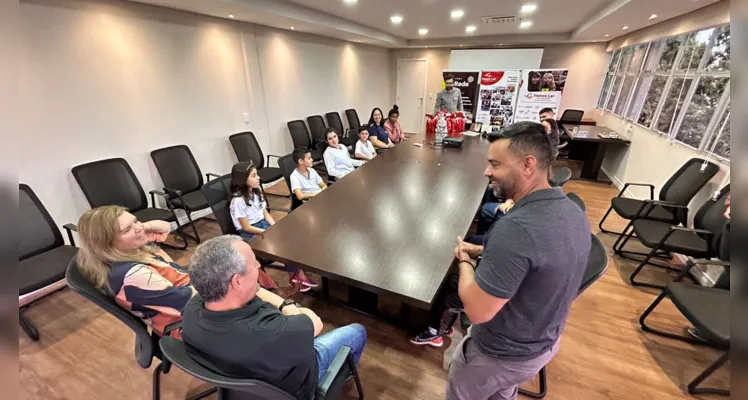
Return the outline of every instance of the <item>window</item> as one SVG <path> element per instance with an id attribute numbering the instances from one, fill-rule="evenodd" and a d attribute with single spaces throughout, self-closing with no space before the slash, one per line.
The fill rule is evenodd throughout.
<path id="1" fill-rule="evenodd" d="M 666 136 L 671 140 L 687 145 L 699 151 L 711 151 L 728 160 L 730 155 L 729 143 L 730 135 L 729 126 L 724 127 L 724 121 L 729 121 L 730 38 L 730 25 L 689 33 L 644 44 L 638 44 L 613 51 L 597 107 Z"/>

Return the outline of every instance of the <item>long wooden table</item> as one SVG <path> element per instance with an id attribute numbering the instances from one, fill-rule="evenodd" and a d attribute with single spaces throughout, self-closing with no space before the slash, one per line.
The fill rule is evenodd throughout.
<path id="1" fill-rule="evenodd" d="M 282 262 L 298 264 L 305 270 L 322 275 L 324 284 L 329 278 L 349 285 L 349 306 L 368 313 L 376 313 L 377 294 L 393 296 L 407 304 L 426 309 L 430 308 L 454 259 L 453 252 L 457 236 L 464 236 L 468 231 L 487 185 L 483 172 L 486 165 L 488 141 L 479 137 L 466 137 L 462 148 L 433 148 L 427 143 L 420 147 L 413 146 L 425 139 L 421 133 L 385 152 L 335 183 L 281 220 L 264 234 L 257 237 L 250 244 L 258 256 Z"/>

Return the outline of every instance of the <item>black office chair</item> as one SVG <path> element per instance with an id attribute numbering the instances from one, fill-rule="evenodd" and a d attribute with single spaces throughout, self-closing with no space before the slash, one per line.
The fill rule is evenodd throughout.
<path id="1" fill-rule="evenodd" d="M 578 125 L 581 121 L 585 112 L 582 110 L 570 109 L 566 109 L 562 114 L 559 120 L 560 124 L 571 124 Z"/>
<path id="2" fill-rule="evenodd" d="M 302 148 L 310 150 L 312 158 L 315 163 L 320 163 L 323 158 L 323 150 L 320 150 L 312 141 L 312 139 L 303 120 L 294 120 L 287 123 L 288 128 L 291 135 L 294 148 Z"/>
<path id="3" fill-rule="evenodd" d="M 586 267 L 583 276 L 578 292 L 577 297 L 583 293 L 588 288 L 601 277 L 603 276 L 608 267 L 608 257 L 604 246 L 600 240 L 593 234 L 591 234 L 591 246 Z M 547 393 L 547 380 L 546 365 L 539 372 L 539 392 L 533 392 L 523 389 L 519 389 L 519 393 L 535 399 L 543 398 Z M 461 325 L 465 330 L 472 324 L 464 312 L 461 317 Z"/>
<path id="4" fill-rule="evenodd" d="M 566 167 L 562 167 L 554 173 L 553 177 L 549 181 L 550 185 L 556 187 L 560 187 L 562 186 L 571 179 L 572 171 Z"/>
<path id="5" fill-rule="evenodd" d="M 229 192 L 231 181 L 231 174 L 227 174 L 205 183 L 201 189 L 206 198 L 223 234 L 235 234 L 236 230 L 233 224 L 230 212 Z"/>
<path id="6" fill-rule="evenodd" d="M 230 378 L 213 372 L 194 360 L 187 352 L 188 345 L 181 341 L 170 337 L 165 337 L 160 342 L 161 351 L 169 361 L 192 376 L 216 386 L 216 387 L 199 395 L 190 397 L 190 400 L 196 400 L 204 398 L 217 391 L 219 399 L 249 398 L 267 400 L 294 400 L 293 396 L 278 388 L 262 381 L 250 379 L 240 379 Z M 330 367 L 316 388 L 315 399 L 320 400 L 335 400 L 341 397 L 346 381 L 351 378 L 355 381 L 360 399 L 363 399 L 363 390 L 350 347 L 344 345 L 336 355 Z"/>
<path id="7" fill-rule="evenodd" d="M 719 166 L 708 161 L 703 171 L 701 170 L 704 159 L 692 158 L 675 172 L 660 189 L 659 201 L 686 206 L 704 185 L 710 181 L 719 171 Z M 645 200 L 621 197 L 629 186 L 644 186 L 650 188 L 650 200 L 654 200 L 655 185 L 647 183 L 629 183 L 625 184 L 616 197 L 611 199 L 611 205 L 600 222 L 599 227 L 602 232 L 620 235 L 624 232 L 615 232 L 604 229 L 603 224 L 613 209 L 619 216 L 627 220 L 631 220 L 642 211 L 646 213 L 648 219 L 675 224 L 687 222 L 686 209 L 679 212 L 666 204 L 659 204 L 655 203 L 647 204 Z M 646 209 L 641 208 L 646 205 Z"/>
<path id="8" fill-rule="evenodd" d="M 19 226 L 20 232 L 18 246 L 19 263 L 18 270 L 19 296 L 28 294 L 64 279 L 67 264 L 76 256 L 78 249 L 75 245 L 69 226 L 63 226 L 68 232 L 69 246 L 65 244 L 60 230 L 42 203 L 30 187 L 25 184 L 19 184 Z M 40 341 L 39 331 L 24 314 L 25 310 L 35 303 L 64 288 L 64 287 L 46 294 L 20 307 L 19 312 L 19 323 L 24 332 L 34 341 Z"/>
<path id="9" fill-rule="evenodd" d="M 291 207 L 289 213 L 297 208 L 304 203 L 296 197 L 291 188 L 290 176 L 296 168 L 297 166 L 291 154 L 279 158 L 278 164 L 283 174 L 284 178 L 288 187 L 291 192 Z"/>
<path id="10" fill-rule="evenodd" d="M 119 205 L 125 207 L 141 221 L 161 220 L 168 222 L 175 222 L 177 226 L 177 233 L 184 243 L 180 247 L 167 243 L 161 243 L 166 246 L 182 250 L 187 248 L 188 242 L 182 227 L 169 202 L 169 195 L 163 192 L 155 190 L 148 191 L 151 197 L 151 207 L 149 207 L 146 195 L 139 181 L 126 160 L 122 158 L 112 158 L 79 165 L 71 169 L 72 173 L 87 200 L 92 208 L 108 205 Z M 161 196 L 165 201 L 167 209 L 156 208 L 155 195 Z"/>
<path id="11" fill-rule="evenodd" d="M 188 217 L 188 224 L 192 226 L 194 236 L 184 233 L 200 243 L 200 238 L 190 214 L 196 211 L 208 208 L 207 200 L 200 190 L 204 182 L 201 172 L 193 155 L 187 145 L 178 145 L 155 150 L 150 153 L 152 159 L 158 171 L 164 185 L 163 189 L 169 196 L 167 200 L 171 209 L 183 209 Z M 206 173 L 206 179 L 208 180 L 219 175 L 211 173 Z"/>
<path id="12" fill-rule="evenodd" d="M 715 394 L 729 396 L 730 390 L 707 388 L 698 388 L 701 383 L 729 360 L 731 332 L 730 319 L 730 290 L 713 287 L 705 287 L 693 284 L 684 283 L 680 282 L 689 272 L 693 266 L 701 264 L 714 265 L 721 265 L 729 271 L 730 265 L 729 261 L 722 261 L 703 259 L 690 259 L 677 277 L 663 289 L 661 293 L 640 317 L 640 323 L 642 330 L 665 337 L 691 343 L 705 345 L 726 351 L 704 371 L 687 385 L 688 394 Z M 646 319 L 667 296 L 681 313 L 693 326 L 703 340 L 690 336 L 685 336 L 667 332 L 647 325 Z M 725 247 L 718 256 L 722 260 L 729 259 L 729 247 Z M 721 240 L 728 240 L 724 236 Z"/>
<path id="13" fill-rule="evenodd" d="M 662 285 L 636 281 L 636 277 L 647 264 L 670 270 L 679 271 L 681 270 L 667 265 L 650 262 L 651 258 L 659 254 L 672 252 L 695 258 L 710 258 L 718 255 L 722 229 L 727 220 L 724 216 L 726 198 L 730 191 L 730 184 L 720 191 L 720 195 L 716 200 L 710 199 L 702 206 L 694 217 L 693 228 L 647 219 L 647 215 L 643 213 L 633 219 L 613 246 L 614 251 L 618 254 L 623 252 L 623 248 L 634 234 L 642 244 L 651 250 L 632 273 L 629 279 L 632 285 L 663 288 Z M 669 205 L 669 207 L 687 210 L 687 206 L 677 205 Z M 644 204 L 653 203 L 662 203 L 655 201 L 651 201 Z"/>
<path id="14" fill-rule="evenodd" d="M 334 128 L 339 135 L 341 135 L 345 132 L 339 112 L 329 112 L 325 114 L 328 127 Z"/>
<path id="15" fill-rule="evenodd" d="M 361 125 L 357 112 L 355 109 L 348 109 L 344 111 L 349 125 L 349 129 L 358 129 Z"/>
<path id="16" fill-rule="evenodd" d="M 346 146 L 351 154 L 352 156 L 355 152 L 356 143 L 359 139 L 359 129 L 347 129 L 343 134 L 340 139 L 340 143 Z"/>
<path id="17" fill-rule="evenodd" d="M 241 132 L 243 133 L 232 134 L 229 138 L 236 155 L 239 162 L 253 162 L 257 169 L 257 173 L 260 179 L 260 187 L 265 198 L 267 199 L 267 194 L 262 185 L 282 179 L 283 175 L 279 167 L 269 167 L 271 156 L 279 160 L 280 156 L 269 154 L 265 158 L 260 146 L 252 132 Z M 288 198 L 288 196 L 270 193 L 273 196 Z M 288 211 L 285 209 L 277 209 L 279 210 Z"/>
<path id="18" fill-rule="evenodd" d="M 569 192 L 568 194 L 567 192 L 567 197 L 571 200 L 584 211 L 586 211 L 586 205 L 581 197 L 577 194 L 573 192 Z"/>
<path id="19" fill-rule="evenodd" d="M 136 334 L 134 352 L 137 363 L 142 369 L 150 368 L 153 357 L 165 361 L 159 364 L 153 371 L 153 379 L 152 398 L 156 400 L 160 399 L 160 379 L 161 373 L 166 374 L 170 371 L 170 363 L 164 359 L 159 346 L 159 342 L 162 338 L 154 332 L 140 319 L 127 310 L 119 306 L 111 295 L 106 294 L 98 289 L 82 274 L 75 258 L 67 266 L 65 277 L 69 286 L 79 294 L 122 322 Z M 167 326 L 164 330 L 166 336 L 175 329 L 181 329 L 181 322 L 177 322 Z"/>
<path id="20" fill-rule="evenodd" d="M 324 131 L 326 127 L 323 117 L 319 115 L 315 115 L 307 117 L 307 121 L 311 135 L 312 141 L 312 148 L 318 149 L 320 143 L 326 143 Z"/>

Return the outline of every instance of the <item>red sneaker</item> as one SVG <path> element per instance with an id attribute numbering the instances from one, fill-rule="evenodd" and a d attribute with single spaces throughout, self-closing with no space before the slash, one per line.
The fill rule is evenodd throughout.
<path id="1" fill-rule="evenodd" d="M 455 332 L 454 327 L 451 327 L 450 330 L 445 333 L 445 335 L 451 338 L 451 336 L 452 338 Z"/>
<path id="2" fill-rule="evenodd" d="M 318 286 L 318 284 L 308 278 L 303 279 L 298 276 L 300 275 L 294 275 L 293 279 L 290 281 L 292 282 L 300 285 L 307 288 L 314 288 Z"/>
<path id="3" fill-rule="evenodd" d="M 410 338 L 410 342 L 417 345 L 430 345 L 434 347 L 442 347 L 443 343 L 444 343 L 443 339 L 441 335 L 433 335 L 427 330 L 417 336 Z"/>

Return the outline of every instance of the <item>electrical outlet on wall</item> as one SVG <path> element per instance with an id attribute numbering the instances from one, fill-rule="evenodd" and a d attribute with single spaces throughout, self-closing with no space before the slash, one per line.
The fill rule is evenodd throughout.
<path id="1" fill-rule="evenodd" d="M 244 112 L 243 115 L 243 120 L 245 124 L 249 124 L 250 120 L 250 117 L 248 112 Z"/>

